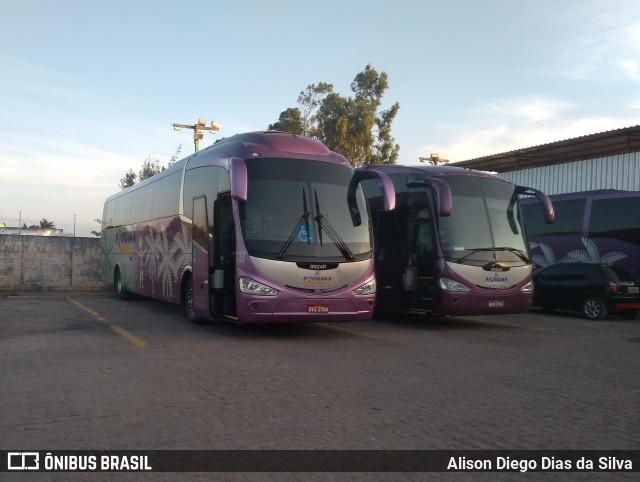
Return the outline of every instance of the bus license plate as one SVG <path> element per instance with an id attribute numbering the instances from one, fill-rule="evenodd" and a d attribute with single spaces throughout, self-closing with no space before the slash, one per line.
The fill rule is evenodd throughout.
<path id="1" fill-rule="evenodd" d="M 504 300 L 489 300 L 488 302 L 488 306 L 491 308 L 500 308 L 504 307 Z"/>
<path id="2" fill-rule="evenodd" d="M 308 313 L 329 313 L 329 306 L 323 305 L 308 305 L 307 309 Z"/>

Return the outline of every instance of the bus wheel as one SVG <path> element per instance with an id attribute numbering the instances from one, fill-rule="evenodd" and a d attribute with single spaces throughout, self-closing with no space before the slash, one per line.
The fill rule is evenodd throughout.
<path id="1" fill-rule="evenodd" d="M 130 293 L 124 288 L 120 271 L 120 268 L 116 267 L 114 278 L 114 284 L 116 292 L 118 298 L 122 300 L 126 300 L 130 299 Z"/>
<path id="2" fill-rule="evenodd" d="M 184 311 L 186 318 L 192 323 L 197 324 L 201 324 L 205 321 L 196 314 L 194 306 L 193 287 L 192 279 L 190 277 L 186 283 L 184 297 Z"/>
<path id="3" fill-rule="evenodd" d="M 588 319 L 595 320 L 599 320 L 605 318 L 607 315 L 607 311 L 606 307 L 601 299 L 596 297 L 591 297 L 586 299 L 583 303 L 583 313 Z"/>

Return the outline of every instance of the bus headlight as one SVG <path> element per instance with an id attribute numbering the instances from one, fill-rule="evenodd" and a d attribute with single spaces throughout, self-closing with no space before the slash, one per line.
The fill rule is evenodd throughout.
<path id="1" fill-rule="evenodd" d="M 533 292 L 534 290 L 534 285 L 533 281 L 530 281 L 525 285 L 521 288 L 522 293 L 523 292 Z"/>
<path id="2" fill-rule="evenodd" d="M 375 294 L 376 292 L 376 283 L 375 279 L 373 279 L 353 291 L 354 294 L 359 295 L 366 295 Z"/>
<path id="3" fill-rule="evenodd" d="M 263 296 L 274 296 L 278 294 L 278 291 L 268 286 L 250 279 L 251 278 L 239 277 L 239 286 L 242 293 Z"/>
<path id="4" fill-rule="evenodd" d="M 445 277 L 441 277 L 438 282 L 441 289 L 448 291 L 461 292 L 468 292 L 472 290 L 467 286 L 454 280 Z"/>

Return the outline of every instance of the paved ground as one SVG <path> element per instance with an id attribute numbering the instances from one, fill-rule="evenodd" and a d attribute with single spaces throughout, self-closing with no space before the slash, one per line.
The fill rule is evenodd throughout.
<path id="1" fill-rule="evenodd" d="M 161 449 L 494 449 L 517 450 L 554 449 L 640 449 L 640 321 L 611 317 L 604 321 L 588 321 L 576 315 L 531 313 L 516 316 L 428 319 L 393 317 L 358 323 L 273 326 L 245 326 L 229 324 L 191 325 L 183 321 L 180 307 L 145 299 L 120 302 L 107 293 L 80 293 L 0 294 L 0 450 Z M 183 480 L 336 480 L 329 475 L 261 474 L 184 474 Z M 340 480 L 439 480 L 445 474 L 340 474 Z M 456 480 L 496 480 L 557 479 L 559 474 L 475 474 L 458 475 Z M 137 474 L 74 474 L 74 480 L 139 480 Z M 40 474 L 39 480 L 69 480 L 69 474 Z M 147 474 L 145 480 L 175 480 L 175 474 Z M 593 474 L 589 480 L 601 480 L 605 474 Z M 610 474 L 615 481 L 629 474 Z M 18 480 L 16 474 L 4 474 L 7 479 Z"/>

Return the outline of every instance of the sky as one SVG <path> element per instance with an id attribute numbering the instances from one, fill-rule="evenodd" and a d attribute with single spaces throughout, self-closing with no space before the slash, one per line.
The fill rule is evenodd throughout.
<path id="1" fill-rule="evenodd" d="M 389 77 L 381 108 L 401 104 L 391 132 L 400 147 L 399 164 L 417 164 L 420 157 L 435 153 L 454 162 L 640 124 L 640 2 L 633 0 L 330 0 L 315 2 L 300 0 L 111 0 L 103 3 L 80 0 L 0 0 L 0 222 L 10 226 L 37 224 L 44 217 L 66 232 L 82 236 L 98 230 L 104 199 L 119 190 L 119 181 L 130 167 L 137 172 L 147 157 L 165 164 L 181 145 L 181 158 L 193 153 L 192 131 L 173 131 L 172 123 L 193 124 L 201 118 L 222 126 L 218 134 L 205 133 L 200 148 L 237 133 L 266 129 L 287 107 L 296 107 L 298 94 L 309 85 L 327 81 L 341 96 L 351 96 L 350 83 L 369 64 Z"/>

